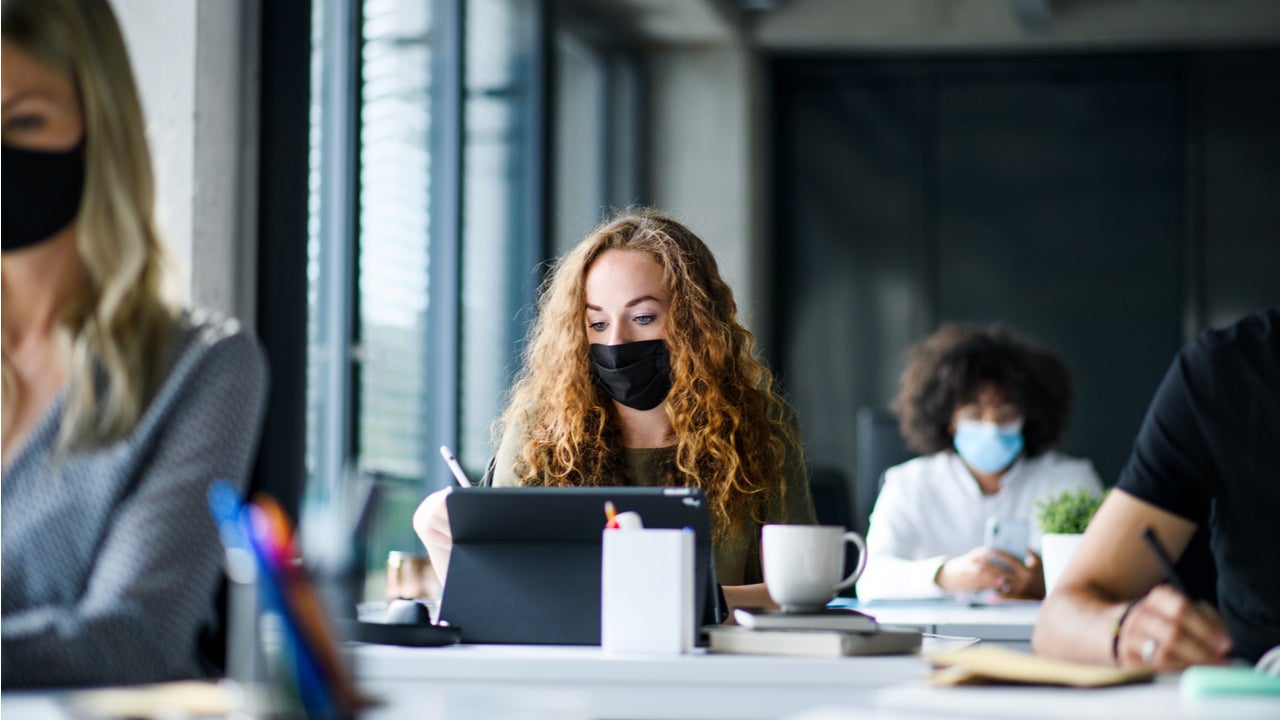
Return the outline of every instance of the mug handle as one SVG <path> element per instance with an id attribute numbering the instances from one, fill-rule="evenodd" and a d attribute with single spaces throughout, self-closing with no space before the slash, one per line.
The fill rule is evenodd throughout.
<path id="1" fill-rule="evenodd" d="M 865 568 L 867 561 L 867 552 L 865 542 L 861 535 L 851 531 L 844 534 L 844 541 L 853 543 L 858 548 L 858 562 L 857 566 L 853 572 L 836 586 L 837 591 L 848 589 L 859 579 Z"/>

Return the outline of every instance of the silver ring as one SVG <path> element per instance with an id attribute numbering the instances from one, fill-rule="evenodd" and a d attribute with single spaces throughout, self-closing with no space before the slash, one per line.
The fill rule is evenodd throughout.
<path id="1" fill-rule="evenodd" d="M 1150 665 L 1158 648 L 1158 643 L 1154 638 L 1150 638 L 1144 641 L 1140 649 L 1140 658 L 1143 665 Z"/>

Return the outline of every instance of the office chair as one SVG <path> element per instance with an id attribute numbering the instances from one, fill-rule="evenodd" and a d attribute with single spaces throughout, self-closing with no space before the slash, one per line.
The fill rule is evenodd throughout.
<path id="1" fill-rule="evenodd" d="M 899 431 L 897 420 L 891 414 L 865 405 L 858 410 L 856 417 L 856 446 L 857 470 L 854 486 L 854 508 L 853 529 L 865 535 L 869 524 L 869 518 L 884 479 L 886 469 L 915 457 L 916 453 L 909 449 Z"/>
<path id="2" fill-rule="evenodd" d="M 846 476 L 839 468 L 832 466 L 816 466 L 811 469 L 810 480 L 810 488 L 818 523 L 824 525 L 840 525 L 852 529 L 850 525 L 851 517 L 849 499 L 849 490 Z"/>

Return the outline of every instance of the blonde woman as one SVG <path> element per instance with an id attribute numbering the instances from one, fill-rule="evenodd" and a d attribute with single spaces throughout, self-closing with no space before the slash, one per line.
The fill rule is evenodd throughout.
<path id="1" fill-rule="evenodd" d="M 221 547 L 204 498 L 209 481 L 222 476 L 243 484 L 249 472 L 264 409 L 266 367 L 259 347 L 233 323 L 182 310 L 171 298 L 169 262 L 152 220 L 154 189 L 140 106 L 119 28 L 105 0 L 3 0 L 0 118 L 3 144 L 3 496 L 2 511 L 3 687 L 147 682 L 201 674 L 198 645 L 202 631 L 216 622 L 214 596 L 220 574 Z"/>
<path id="2" fill-rule="evenodd" d="M 766 522 L 815 523 L 805 464 L 791 411 L 775 391 L 771 374 L 753 355 L 754 338 L 738 321 L 736 304 L 708 247 L 687 227 L 657 212 L 643 211 L 624 215 L 600 227 L 559 261 L 544 287 L 523 366 L 500 424 L 502 432 L 492 483 L 498 486 L 680 485 L 702 488 L 709 502 L 718 579 L 730 606 L 772 606 L 763 585 L 759 553 L 760 526 Z M 415 527 L 438 568 L 446 567 L 450 539 L 443 491 L 428 497 L 415 515 Z"/>

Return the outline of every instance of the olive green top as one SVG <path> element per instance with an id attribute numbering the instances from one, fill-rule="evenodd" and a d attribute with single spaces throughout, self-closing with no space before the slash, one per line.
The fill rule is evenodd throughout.
<path id="1" fill-rule="evenodd" d="M 763 582 L 760 555 L 760 535 L 762 523 L 748 519 L 736 536 L 717 544 L 714 549 L 717 580 L 722 585 L 743 585 Z M 794 450 L 785 457 L 783 470 L 785 485 L 784 497 L 766 512 L 764 523 L 816 524 L 815 510 L 808 482 L 806 463 L 802 452 Z M 655 486 L 662 483 L 662 467 L 676 451 L 674 446 L 659 448 L 624 448 L 627 476 L 622 484 L 629 486 Z M 513 470 L 529 435 L 526 426 L 513 424 L 504 434 L 496 456 L 492 484 L 498 487 L 511 487 L 521 485 Z M 744 507 L 741 512 L 750 513 Z"/>

